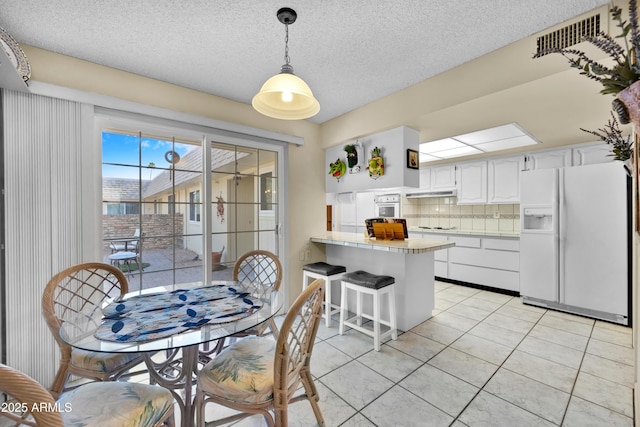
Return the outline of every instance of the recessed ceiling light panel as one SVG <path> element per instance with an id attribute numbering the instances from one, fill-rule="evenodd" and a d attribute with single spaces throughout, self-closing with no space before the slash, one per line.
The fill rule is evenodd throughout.
<path id="1" fill-rule="evenodd" d="M 509 124 L 442 139 L 423 143 L 419 145 L 420 158 L 420 162 L 432 161 L 483 153 L 484 152 L 491 152 L 538 144 L 539 142 L 532 137 L 516 123 Z"/>
<path id="2" fill-rule="evenodd" d="M 525 135 L 521 128 L 512 123 L 510 124 L 499 126 L 453 137 L 457 140 L 470 145 L 474 145 L 504 139 Z"/>
<path id="3" fill-rule="evenodd" d="M 466 145 L 451 138 L 446 138 L 444 139 L 438 140 L 420 144 L 419 151 L 423 153 L 432 154 L 440 151 L 463 147 Z"/>

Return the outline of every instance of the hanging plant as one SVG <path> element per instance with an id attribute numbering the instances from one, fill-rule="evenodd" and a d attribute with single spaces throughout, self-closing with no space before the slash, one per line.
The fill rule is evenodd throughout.
<path id="1" fill-rule="evenodd" d="M 362 151 L 362 143 L 359 139 L 354 143 L 345 145 L 344 149 L 347 154 L 347 162 L 349 169 L 349 173 L 353 174 L 355 173 L 359 173 L 361 169 Z"/>
<path id="2" fill-rule="evenodd" d="M 346 165 L 343 161 L 338 158 L 337 160 L 329 165 L 330 167 L 329 174 L 336 178 L 339 182 L 341 178 L 345 175 L 347 169 Z"/>
<path id="3" fill-rule="evenodd" d="M 358 155 L 355 144 L 348 144 L 344 146 L 344 149 L 347 153 L 347 160 L 348 166 L 349 168 L 353 168 L 357 165 L 358 161 Z"/>
<path id="4" fill-rule="evenodd" d="M 383 159 L 381 155 L 381 151 L 378 147 L 374 147 L 371 152 L 371 158 L 369 161 L 369 165 L 367 168 L 369 172 L 369 176 L 374 179 L 376 179 L 384 175 L 384 166 Z"/>

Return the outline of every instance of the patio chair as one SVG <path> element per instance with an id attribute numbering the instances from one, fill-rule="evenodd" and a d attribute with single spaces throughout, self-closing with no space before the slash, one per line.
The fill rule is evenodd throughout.
<path id="1" fill-rule="evenodd" d="M 288 425 L 288 404 L 303 400 L 309 400 L 319 426 L 324 426 L 324 420 L 318 403 L 319 397 L 310 372 L 310 363 L 314 342 L 322 314 L 325 286 L 324 280 L 315 281 L 300 294 L 288 312 L 276 341 L 271 337 L 248 337 L 233 343 L 203 367 L 198 375 L 195 402 L 196 426 L 201 427 L 205 426 L 205 406 L 209 401 L 242 412 L 225 418 L 206 423 L 207 426 L 220 425 L 255 414 L 263 415 L 269 426 L 283 427 Z M 300 384 L 303 386 L 304 392 L 297 395 Z"/>
<path id="2" fill-rule="evenodd" d="M 136 247 L 137 247 L 138 241 L 136 238 L 140 237 L 140 228 L 136 228 L 134 232 L 133 239 L 128 241 L 124 243 L 117 241 L 111 241 L 110 244 L 111 252 L 114 253 L 121 251 L 135 251 Z"/>
<path id="3" fill-rule="evenodd" d="M 128 282 L 123 273 L 116 266 L 95 262 L 74 265 L 60 272 L 49 281 L 42 295 L 42 312 L 49 328 L 59 346 L 61 355 L 60 364 L 51 389 L 56 396 L 64 390 L 71 374 L 85 378 L 101 381 L 117 380 L 135 366 L 144 361 L 139 353 L 108 353 L 87 351 L 73 348 L 62 340 L 59 335 L 62 324 L 80 311 L 99 306 L 105 299 L 118 297 L 128 292 Z"/>
<path id="4" fill-rule="evenodd" d="M 131 263 L 135 262 L 138 271 L 143 271 L 143 266 L 141 257 L 143 244 L 144 232 L 137 242 L 133 251 L 123 251 L 115 252 L 109 256 L 110 263 L 119 268 L 123 264 L 126 268 L 126 272 L 130 275 L 132 274 Z"/>
<path id="5" fill-rule="evenodd" d="M 86 384 L 61 395 L 57 401 L 41 384 L 20 371 L 0 363 L 0 391 L 9 397 L 5 404 L 6 410 L 0 411 L 0 418 L 4 417 L 12 420 L 12 426 L 62 427 L 67 426 L 99 426 L 103 427 L 148 426 L 174 426 L 174 400 L 169 390 L 153 385 L 119 382 Z"/>

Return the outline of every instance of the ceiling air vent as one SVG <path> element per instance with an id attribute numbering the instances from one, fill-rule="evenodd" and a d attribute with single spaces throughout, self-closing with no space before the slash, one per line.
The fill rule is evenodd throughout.
<path id="1" fill-rule="evenodd" d="M 596 36 L 600 31 L 600 15 L 598 14 L 552 32 L 541 36 L 537 38 L 537 53 L 543 52 L 549 49 L 563 49 L 576 44 L 580 43 L 585 36 Z"/>

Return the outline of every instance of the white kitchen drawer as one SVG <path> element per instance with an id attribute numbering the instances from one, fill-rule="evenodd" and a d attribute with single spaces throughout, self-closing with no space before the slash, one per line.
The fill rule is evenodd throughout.
<path id="1" fill-rule="evenodd" d="M 457 248 L 458 247 L 481 248 L 481 237 L 471 237 L 455 236 L 451 236 L 449 240 L 455 242 Z"/>
<path id="2" fill-rule="evenodd" d="M 511 271 L 498 270 L 474 266 L 449 263 L 449 279 L 457 280 L 506 290 L 519 292 L 519 273 Z"/>
<path id="3" fill-rule="evenodd" d="M 497 239 L 483 238 L 483 248 L 485 249 L 506 251 L 510 251 L 519 252 L 519 240 L 503 239 Z"/>
<path id="4" fill-rule="evenodd" d="M 465 247 L 454 247 L 450 249 L 449 258 L 449 262 L 452 263 L 480 266 L 492 269 L 497 269 L 515 271 L 519 271 L 519 252 L 489 250 L 485 250 Z"/>

